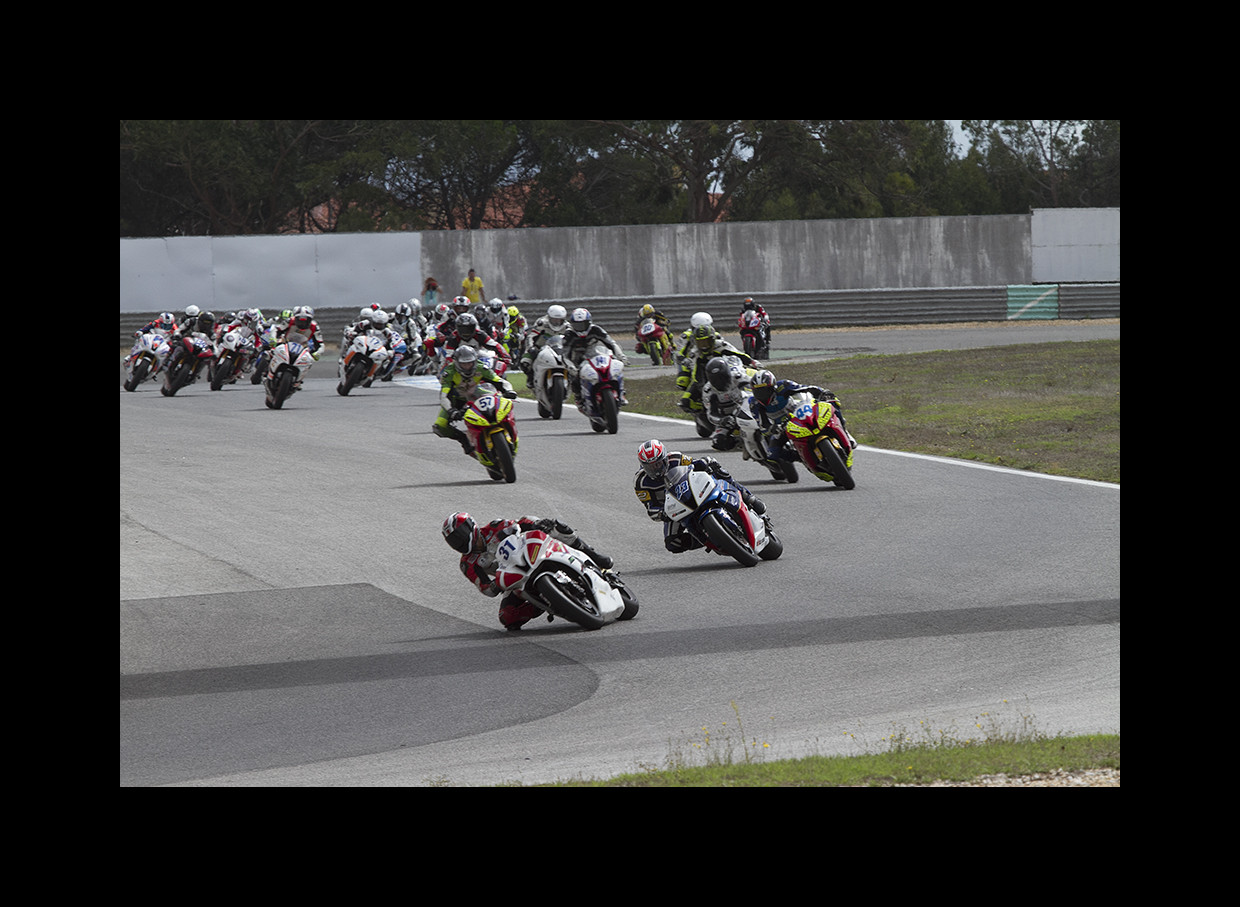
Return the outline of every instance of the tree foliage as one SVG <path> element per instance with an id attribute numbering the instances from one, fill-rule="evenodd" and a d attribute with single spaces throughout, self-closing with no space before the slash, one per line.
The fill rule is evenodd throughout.
<path id="1" fill-rule="evenodd" d="M 1119 120 L 961 120 L 973 144 L 961 155 L 944 120 L 121 120 L 120 124 L 121 236 L 230 235 L 296 232 L 430 230 L 767 220 L 1023 213 L 1034 207 L 1119 205 Z"/>

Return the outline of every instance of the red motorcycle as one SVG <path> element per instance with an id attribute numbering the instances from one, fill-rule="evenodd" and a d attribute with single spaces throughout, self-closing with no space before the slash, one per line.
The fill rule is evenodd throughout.
<path id="1" fill-rule="evenodd" d="M 203 334 L 192 334 L 180 339 L 179 343 L 175 345 L 164 374 L 164 384 L 161 388 L 161 393 L 166 396 L 173 396 L 182 388 L 198 379 L 204 372 L 209 375 L 214 365 L 214 347 L 212 341 Z"/>
<path id="2" fill-rule="evenodd" d="M 649 354 L 652 365 L 672 365 L 672 358 L 671 339 L 664 327 L 652 318 L 646 318 L 640 324 L 637 331 L 637 339 L 636 352 Z"/>
<path id="3" fill-rule="evenodd" d="M 757 313 L 751 310 L 747 310 L 740 315 L 738 322 L 744 352 L 754 358 L 763 359 L 769 358 L 769 344 L 765 336 L 765 331 L 762 319 Z"/>
<path id="4" fill-rule="evenodd" d="M 854 449 L 842 424 L 837 410 L 830 399 L 817 399 L 807 391 L 792 395 L 789 401 L 792 411 L 784 431 L 791 441 L 806 469 L 820 479 L 833 482 L 836 486 L 849 490 L 856 487 L 851 472 Z"/>

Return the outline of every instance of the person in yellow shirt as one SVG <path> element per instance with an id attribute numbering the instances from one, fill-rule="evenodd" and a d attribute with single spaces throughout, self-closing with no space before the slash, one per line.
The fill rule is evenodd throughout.
<path id="1" fill-rule="evenodd" d="M 462 283 L 462 292 L 468 297 L 472 304 L 477 304 L 483 302 L 483 283 L 481 278 L 477 277 L 475 270 L 471 268 Z"/>

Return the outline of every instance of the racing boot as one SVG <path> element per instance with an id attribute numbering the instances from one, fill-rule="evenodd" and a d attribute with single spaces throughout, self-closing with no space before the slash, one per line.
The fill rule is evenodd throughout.
<path id="1" fill-rule="evenodd" d="M 578 536 L 575 543 L 572 546 L 583 552 L 602 570 L 607 570 L 611 568 L 614 563 L 613 559 L 608 556 L 599 553 L 585 542 Z"/>
<path id="2" fill-rule="evenodd" d="M 747 490 L 742 493 L 742 499 L 748 508 L 760 516 L 766 513 L 766 507 L 765 503 Z"/>

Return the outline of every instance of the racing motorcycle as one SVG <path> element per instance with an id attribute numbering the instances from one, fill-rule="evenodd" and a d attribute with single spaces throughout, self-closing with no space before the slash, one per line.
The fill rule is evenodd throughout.
<path id="1" fill-rule="evenodd" d="M 587 416 L 594 431 L 615 434 L 618 430 L 618 414 L 623 387 L 623 363 L 614 357 L 611 350 L 602 344 L 595 344 L 578 367 L 582 412 Z"/>
<path id="2" fill-rule="evenodd" d="M 373 332 L 363 332 L 353 338 L 346 353 L 338 361 L 339 381 L 337 387 L 337 393 L 343 396 L 348 395 L 352 388 L 371 379 L 386 362 L 390 355 L 383 337 Z"/>
<path id="3" fill-rule="evenodd" d="M 790 417 L 785 426 L 785 432 L 807 470 L 820 479 L 833 482 L 836 486 L 846 489 L 856 488 L 851 472 L 854 449 L 840 420 L 837 410 L 829 399 L 816 399 L 811 393 L 803 391 L 789 397 Z"/>
<path id="4" fill-rule="evenodd" d="M 240 376 L 245 367 L 253 357 L 254 351 L 250 338 L 238 330 L 232 330 L 225 333 L 220 339 L 215 350 L 216 360 L 210 382 L 211 391 L 219 391 L 225 383 L 230 383 Z"/>
<path id="5" fill-rule="evenodd" d="M 510 535 L 501 542 L 497 551 L 496 583 L 503 592 L 520 591 L 522 597 L 547 613 L 549 620 L 557 616 L 589 630 L 596 630 L 613 621 L 632 619 L 638 612 L 639 602 L 614 572 L 601 570 L 588 556 L 536 529 Z"/>
<path id="6" fill-rule="evenodd" d="M 771 530 L 768 519 L 753 513 L 743 502 L 740 491 L 733 483 L 714 477 L 708 472 L 695 470 L 690 466 L 675 466 L 665 476 L 666 491 L 663 514 L 671 521 L 681 523 L 694 538 L 704 543 L 707 549 L 732 558 L 745 567 L 755 566 L 760 560 L 775 560 L 783 553 L 782 543 Z"/>
<path id="7" fill-rule="evenodd" d="M 492 479 L 512 483 L 516 481 L 515 458 L 517 453 L 518 441 L 512 400 L 497 390 L 488 381 L 478 385 L 477 392 L 464 411 L 463 418 L 475 456 L 486 469 Z"/>
<path id="8" fill-rule="evenodd" d="M 734 413 L 735 429 L 741 440 L 743 459 L 752 459 L 768 469 L 775 480 L 795 483 L 800 479 L 795 463 L 798 456 L 789 439 L 782 431 L 772 439 L 768 437 L 751 414 L 754 399 L 750 395 L 745 407 L 741 407 Z"/>
<path id="9" fill-rule="evenodd" d="M 636 353 L 647 353 L 650 357 L 652 365 L 668 365 L 672 364 L 671 340 L 663 326 L 652 318 L 642 319 L 637 331 Z"/>
<path id="10" fill-rule="evenodd" d="M 132 392 L 147 379 L 154 379 L 159 375 L 159 371 L 171 353 L 171 346 L 166 335 L 156 330 L 139 334 L 126 362 L 127 377 L 123 385 L 126 391 Z"/>
<path id="11" fill-rule="evenodd" d="M 568 370 L 563 354 L 563 336 L 556 334 L 551 334 L 539 350 L 533 361 L 531 385 L 535 396 L 540 417 L 556 420 L 561 419 L 563 402 L 567 394 Z"/>
<path id="12" fill-rule="evenodd" d="M 369 387 L 375 377 L 381 382 L 390 382 L 397 372 L 411 365 L 410 344 L 402 337 L 392 349 L 387 359 L 376 371 L 374 377 L 362 383 L 364 387 Z"/>
<path id="13" fill-rule="evenodd" d="M 166 396 L 173 396 L 181 389 L 197 380 L 205 370 L 209 375 L 214 363 L 214 349 L 212 341 L 203 334 L 192 334 L 181 338 L 179 343 L 170 355 L 164 375 L 164 384 L 161 388 L 161 393 Z"/>
<path id="14" fill-rule="evenodd" d="M 760 359 L 769 358 L 769 344 L 766 340 L 762 318 L 755 311 L 747 310 L 739 317 L 739 328 L 744 352 L 752 357 Z"/>
<path id="15" fill-rule="evenodd" d="M 266 392 L 265 403 L 268 408 L 280 409 L 289 396 L 299 389 L 314 361 L 313 357 L 308 346 L 294 341 L 286 341 L 277 344 L 272 348 L 270 358 L 270 368 L 266 374 L 264 382 Z"/>

